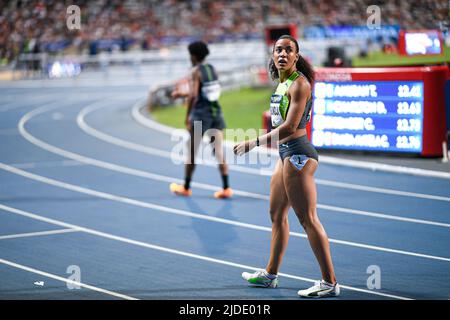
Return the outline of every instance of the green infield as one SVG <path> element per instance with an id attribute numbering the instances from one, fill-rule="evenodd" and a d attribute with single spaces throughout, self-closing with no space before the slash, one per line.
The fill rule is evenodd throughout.
<path id="1" fill-rule="evenodd" d="M 353 67 L 379 67 L 402 66 L 409 66 L 425 64 L 437 64 L 446 62 L 450 62 L 450 47 L 444 47 L 444 52 L 442 55 L 432 56 L 403 56 L 396 53 L 389 54 L 381 52 L 374 52 L 363 58 L 355 57 L 352 59 L 352 63 Z"/>

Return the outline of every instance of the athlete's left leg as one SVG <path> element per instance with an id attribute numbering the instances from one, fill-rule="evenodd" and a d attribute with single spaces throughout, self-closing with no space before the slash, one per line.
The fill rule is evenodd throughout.
<path id="1" fill-rule="evenodd" d="M 210 136 L 211 142 L 211 147 L 213 148 L 213 152 L 215 156 L 218 163 L 219 170 L 222 178 L 222 186 L 223 186 L 222 190 L 216 192 L 214 195 L 217 198 L 228 198 L 232 196 L 233 192 L 229 185 L 228 176 L 229 178 L 228 171 L 229 173 L 228 166 L 224 154 L 224 149 L 223 142 L 224 138 L 223 131 L 218 129 L 210 129 L 208 131 Z"/>
<path id="2" fill-rule="evenodd" d="M 316 209 L 317 196 L 316 187 L 314 179 L 314 174 L 318 166 L 318 162 L 314 159 L 309 159 L 301 170 L 297 169 L 286 157 L 283 172 L 284 181 L 289 201 L 306 233 L 312 249 L 319 263 L 323 279 L 327 282 L 332 284 L 336 283 L 336 279 L 331 256 L 328 238 L 326 233 L 318 217 Z"/>
<path id="3" fill-rule="evenodd" d="M 311 287 L 307 289 L 298 291 L 298 296 L 310 298 L 333 297 L 340 295 L 340 289 L 339 285 L 336 281 L 330 250 L 328 238 L 324 229 L 317 215 L 316 208 L 317 195 L 314 174 L 319 163 L 314 159 L 308 159 L 304 166 L 297 167 L 286 158 L 284 168 L 284 180 L 287 193 L 290 202 L 308 237 L 312 249 L 319 263 L 322 274 L 322 280 L 318 281 Z"/>

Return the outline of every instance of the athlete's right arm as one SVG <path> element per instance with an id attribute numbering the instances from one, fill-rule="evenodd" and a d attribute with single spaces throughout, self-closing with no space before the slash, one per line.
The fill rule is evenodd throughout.
<path id="1" fill-rule="evenodd" d="M 304 111 L 307 100 L 311 93 L 311 88 L 309 83 L 305 80 L 297 79 L 289 89 L 290 99 L 290 104 L 289 111 L 285 120 L 282 125 L 271 131 L 261 136 L 254 140 L 249 140 L 236 144 L 233 149 L 235 154 L 242 155 L 257 146 L 257 142 L 261 145 L 271 144 L 290 136 L 297 130 L 299 124 Z"/>
<path id="2" fill-rule="evenodd" d="M 186 127 L 189 131 L 190 127 L 189 116 L 192 109 L 195 104 L 198 97 L 198 95 L 200 84 L 200 77 L 198 68 L 195 68 L 192 72 L 190 78 L 190 83 L 189 87 L 190 89 L 188 98 L 187 103 L 187 110 L 186 117 L 185 121 Z"/>

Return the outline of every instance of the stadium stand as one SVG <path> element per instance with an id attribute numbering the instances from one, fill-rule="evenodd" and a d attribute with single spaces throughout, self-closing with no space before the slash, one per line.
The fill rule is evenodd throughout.
<path id="1" fill-rule="evenodd" d="M 325 1 L 311 0 L 306 2 L 301 0 L 280 1 L 268 0 L 255 2 L 238 0 L 222 1 L 195 0 L 191 1 L 171 0 L 158 1 L 128 0 L 76 1 L 81 10 L 82 29 L 78 30 L 69 30 L 66 25 L 66 8 L 73 3 L 51 0 L 11 0 L 0 2 L 0 65 L 4 65 L 12 61 L 21 53 L 55 53 L 76 54 L 85 53 L 96 54 L 102 51 L 150 50 L 190 41 L 200 38 L 211 43 L 233 41 L 245 39 L 259 39 L 263 37 L 262 31 L 265 23 L 290 22 L 298 25 L 301 37 L 307 26 L 365 26 L 367 18 L 367 6 L 376 4 L 382 6 L 382 23 L 411 29 L 438 28 L 437 22 L 448 20 L 448 0 L 393 1 L 381 0 L 335 0 Z"/>

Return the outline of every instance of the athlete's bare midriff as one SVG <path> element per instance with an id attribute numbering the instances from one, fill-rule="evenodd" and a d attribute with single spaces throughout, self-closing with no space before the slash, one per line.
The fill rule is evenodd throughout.
<path id="1" fill-rule="evenodd" d="M 294 133 L 287 137 L 280 140 L 279 139 L 279 144 L 284 143 L 285 143 L 291 140 L 302 136 L 307 134 L 307 133 L 306 129 L 297 129 Z"/>

